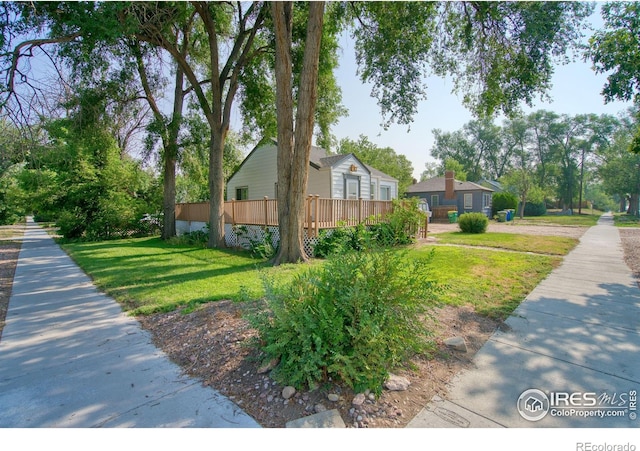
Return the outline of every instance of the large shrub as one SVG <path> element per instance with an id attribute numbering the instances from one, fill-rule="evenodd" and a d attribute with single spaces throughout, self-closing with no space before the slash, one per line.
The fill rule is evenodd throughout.
<path id="1" fill-rule="evenodd" d="M 409 244 L 415 241 L 416 236 L 420 228 L 425 222 L 425 214 L 419 209 L 417 197 L 403 200 L 393 200 L 393 211 L 386 215 L 384 219 L 368 227 L 362 224 L 355 226 L 347 226 L 331 229 L 321 230 L 317 244 L 314 248 L 314 256 L 323 258 L 333 254 L 339 254 L 354 250 L 359 251 L 365 249 L 373 243 L 385 247 Z"/>
<path id="2" fill-rule="evenodd" d="M 342 226 L 335 229 L 322 229 L 319 234 L 318 240 L 313 251 L 315 257 L 325 258 L 333 254 L 341 254 L 351 251 L 360 251 L 371 241 L 372 237 L 371 232 L 362 224 L 355 226 Z"/>
<path id="3" fill-rule="evenodd" d="M 379 393 L 389 371 L 405 362 L 412 353 L 429 350 L 429 332 L 422 321 L 436 298 L 438 287 L 429 277 L 431 259 L 411 259 L 405 253 L 386 251 L 351 252 L 341 255 L 333 255 L 322 265 L 311 267 L 285 286 L 277 287 L 267 281 L 265 303 L 259 311 L 249 318 L 259 332 L 259 342 L 266 360 L 278 359 L 279 363 L 272 373 L 275 381 L 300 388 L 316 386 L 330 378 L 343 381 L 358 392 L 367 389 Z"/>
<path id="4" fill-rule="evenodd" d="M 414 242 L 417 234 L 420 228 L 424 223 L 425 219 L 425 214 L 420 209 L 418 205 L 419 199 L 415 197 L 406 199 L 393 201 L 393 211 L 386 216 L 384 221 L 379 222 L 371 227 L 373 238 L 377 243 L 383 246 L 405 245 Z"/>
<path id="5" fill-rule="evenodd" d="M 547 213 L 546 204 L 543 200 L 542 202 L 526 202 L 524 210 L 524 216 L 543 216 Z"/>
<path id="6" fill-rule="evenodd" d="M 458 225 L 460 229 L 463 233 L 485 233 L 488 225 L 489 221 L 486 215 L 482 213 L 466 213 L 458 216 Z"/>
<path id="7" fill-rule="evenodd" d="M 492 199 L 492 216 L 496 215 L 498 211 L 509 209 L 516 209 L 518 204 L 518 198 L 511 193 L 507 192 L 501 192 L 493 194 Z"/>

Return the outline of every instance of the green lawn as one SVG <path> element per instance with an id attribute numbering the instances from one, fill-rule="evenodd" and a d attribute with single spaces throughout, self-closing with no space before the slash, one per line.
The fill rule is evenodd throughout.
<path id="1" fill-rule="evenodd" d="M 576 209 L 576 214 L 570 215 L 562 215 L 550 214 L 542 216 L 525 216 L 523 220 L 516 216 L 514 224 L 517 225 L 554 225 L 590 227 L 596 225 L 599 218 L 603 213 L 600 211 L 594 210 L 593 214 L 587 209 L 583 209 L 583 214 L 578 215 Z"/>
<path id="2" fill-rule="evenodd" d="M 70 243 L 61 245 L 93 280 L 98 287 L 119 301 L 125 309 L 135 314 L 146 314 L 161 311 L 170 311 L 182 305 L 191 305 L 223 299 L 242 300 L 248 298 L 258 298 L 262 293 L 262 273 L 279 281 L 285 281 L 300 268 L 294 265 L 284 265 L 278 268 L 268 267 L 265 262 L 252 258 L 248 253 L 169 244 L 158 238 L 143 238 L 90 243 Z"/>
<path id="3" fill-rule="evenodd" d="M 505 319 L 516 308 L 529 292 L 556 267 L 561 263 L 561 257 L 495 251 L 483 249 L 474 249 L 458 247 L 436 247 L 433 272 L 435 279 L 447 286 L 442 300 L 448 305 L 473 305 L 478 313 L 497 319 Z M 425 246 L 411 253 L 416 256 L 427 254 L 434 246 Z"/>
<path id="4" fill-rule="evenodd" d="M 574 238 L 555 236 L 524 235 L 518 234 L 489 232 L 480 234 L 473 234 L 458 232 L 448 232 L 434 235 L 439 243 L 478 246 L 497 248 L 526 252 L 533 252 L 542 254 L 561 255 L 565 255 L 577 245 L 579 241 Z"/>
<path id="5" fill-rule="evenodd" d="M 278 283 L 287 282 L 297 272 L 305 269 L 307 265 L 288 265 L 272 268 L 265 262 L 251 258 L 247 253 L 168 244 L 157 238 L 142 238 L 93 243 L 67 243 L 62 246 L 82 268 L 91 276 L 98 287 L 119 301 L 124 309 L 134 314 L 145 314 L 173 310 L 183 305 L 194 306 L 201 303 L 224 299 L 243 300 L 259 298 L 263 293 L 262 279 L 265 275 Z M 441 283 L 447 285 L 442 301 L 453 305 L 472 304 L 479 313 L 496 318 L 505 318 L 544 277 L 562 260 L 558 257 L 446 246 L 436 247 L 432 275 Z M 425 246 L 410 251 L 407 258 L 422 258 L 434 247 Z M 320 259 L 311 264 L 323 264 Z"/>
<path id="6" fill-rule="evenodd" d="M 631 216 L 625 213 L 615 213 L 614 216 L 614 222 L 616 226 L 621 227 L 640 227 L 640 218 L 633 216 Z"/>

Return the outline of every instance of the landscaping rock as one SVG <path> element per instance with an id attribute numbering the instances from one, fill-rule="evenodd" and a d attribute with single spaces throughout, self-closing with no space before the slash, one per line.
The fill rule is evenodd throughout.
<path id="1" fill-rule="evenodd" d="M 463 337 L 452 337 L 445 340 L 444 341 L 445 345 L 448 347 L 457 351 L 463 352 L 467 353 L 467 346 L 465 341 Z"/>
<path id="2" fill-rule="evenodd" d="M 359 393 L 361 394 L 357 394 L 352 401 L 352 405 L 357 406 L 361 406 L 364 404 L 365 400 L 365 394 L 363 393 Z"/>
<path id="3" fill-rule="evenodd" d="M 290 421 L 286 423 L 286 428 L 345 428 L 346 426 L 337 409 L 332 409 L 301 418 L 297 420 Z"/>
<path id="4" fill-rule="evenodd" d="M 286 388 L 285 386 L 282 392 L 282 396 L 285 400 L 290 398 L 296 393 L 296 389 L 295 388 L 291 386 L 287 386 Z"/>
<path id="5" fill-rule="evenodd" d="M 337 402 L 339 399 L 339 395 L 332 393 L 330 393 L 327 398 L 328 398 L 329 401 L 333 402 Z"/>
<path id="6" fill-rule="evenodd" d="M 271 360 L 260 367 L 258 368 L 257 373 L 260 374 L 264 374 L 270 371 L 278 365 L 279 361 L 278 359 L 273 359 Z"/>
<path id="7" fill-rule="evenodd" d="M 384 386 L 387 390 L 394 391 L 404 391 L 408 389 L 410 382 L 407 378 L 401 376 L 390 374 L 386 382 L 385 380 Z"/>
<path id="8" fill-rule="evenodd" d="M 314 408 L 315 412 L 318 413 L 324 412 L 328 410 L 327 407 L 322 404 L 318 403 L 320 404 L 316 404 Z"/>

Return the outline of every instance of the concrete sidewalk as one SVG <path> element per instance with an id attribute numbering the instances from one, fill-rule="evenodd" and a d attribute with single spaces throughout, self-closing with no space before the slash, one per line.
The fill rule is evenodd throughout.
<path id="1" fill-rule="evenodd" d="M 640 290 L 624 260 L 619 234 L 610 215 L 606 215 L 583 235 L 579 244 L 564 260 L 562 265 L 532 291 L 506 322 L 510 330 L 496 332 L 474 357 L 474 368 L 462 372 L 453 379 L 446 401 L 436 397 L 407 427 L 498 427 L 607 428 L 612 427 L 635 428 L 640 426 L 631 398 L 640 391 Z M 597 404 L 604 415 L 623 416 L 587 417 L 587 412 L 594 412 L 591 392 L 596 394 Z M 551 393 L 567 393 L 574 394 L 573 402 L 554 402 Z M 530 392 L 519 401 L 522 393 L 530 389 L 539 390 Z M 540 420 L 532 419 L 547 412 Z"/>
<path id="2" fill-rule="evenodd" d="M 136 320 L 126 316 L 114 300 L 97 291 L 89 279 L 40 227 L 29 221 L 25 233 L 17 267 L 6 323 L 0 342 L 0 428 L 54 427 L 133 427 L 142 428 L 165 427 L 230 428 L 241 427 L 259 427 L 258 423 L 229 400 L 211 388 L 203 387 L 199 381 L 182 375 L 181 370 L 153 345 L 149 334 L 141 328 Z"/>

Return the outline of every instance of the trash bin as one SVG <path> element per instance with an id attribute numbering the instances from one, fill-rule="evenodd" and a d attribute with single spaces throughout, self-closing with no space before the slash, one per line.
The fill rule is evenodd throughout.
<path id="1" fill-rule="evenodd" d="M 513 209 L 508 209 L 507 211 L 509 212 L 509 216 L 507 220 L 510 221 L 514 220 L 515 218 L 515 212 L 517 212 Z"/>
<path id="2" fill-rule="evenodd" d="M 457 218 L 458 212 L 456 211 L 449 211 L 448 214 L 449 223 L 455 223 L 457 222 Z"/>
<path id="3" fill-rule="evenodd" d="M 510 210 L 506 210 L 506 221 L 508 222 L 512 220 L 512 211 Z"/>
<path id="4" fill-rule="evenodd" d="M 497 212 L 498 216 L 498 222 L 506 222 L 507 215 L 507 211 L 506 210 L 502 210 Z"/>

